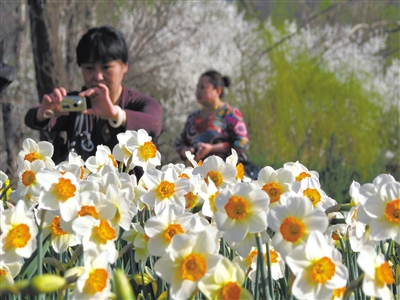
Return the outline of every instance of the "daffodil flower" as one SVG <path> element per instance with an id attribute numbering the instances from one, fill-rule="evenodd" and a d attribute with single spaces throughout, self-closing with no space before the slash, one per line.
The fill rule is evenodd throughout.
<path id="1" fill-rule="evenodd" d="M 48 210 L 45 215 L 43 222 L 43 239 L 50 234 L 51 244 L 52 247 L 56 253 L 62 253 L 66 251 L 68 247 L 71 247 L 77 245 L 79 241 L 77 240 L 74 232 L 71 227 L 71 222 L 68 223 L 62 220 L 60 216 Z M 40 216 L 40 211 L 36 214 Z"/>
<path id="2" fill-rule="evenodd" d="M 272 239 L 272 245 L 284 258 L 296 247 L 305 243 L 310 233 L 314 231 L 324 232 L 328 226 L 328 219 L 325 213 L 321 210 L 313 209 L 311 202 L 307 197 L 299 195 L 295 195 L 288 198 L 282 205 L 272 208 L 268 216 L 268 225 L 275 233 Z"/>
<path id="3" fill-rule="evenodd" d="M 62 218 L 67 222 L 72 220 L 76 215 L 78 208 L 80 199 L 79 190 L 79 182 L 75 175 L 69 172 L 62 174 L 58 171 L 45 169 L 40 172 L 36 175 L 37 180 L 43 187 L 42 191 L 39 197 L 39 208 L 51 211 L 59 210 Z"/>
<path id="4" fill-rule="evenodd" d="M 223 257 L 217 262 L 214 273 L 205 275 L 201 280 L 200 278 L 198 285 L 199 289 L 204 295 L 208 299 L 236 300 L 249 299 L 253 299 L 253 295 L 246 289 L 243 286 L 245 279 L 245 274 L 241 268 L 232 262 L 227 258 Z"/>
<path id="5" fill-rule="evenodd" d="M 196 224 L 197 220 L 194 214 L 187 212 L 180 206 L 174 205 L 170 205 L 158 214 L 148 219 L 144 227 L 145 233 L 149 237 L 148 248 L 151 255 L 157 256 L 161 256 L 166 253 L 166 249 L 171 242 L 174 236 L 185 233 L 191 233 L 193 229 L 198 227 Z"/>
<path id="6" fill-rule="evenodd" d="M 130 223 L 133 217 L 136 215 L 137 211 L 136 205 L 125 196 L 126 194 L 117 189 L 114 185 L 109 185 L 107 189 L 106 198 L 109 201 L 114 205 L 115 209 L 115 213 L 111 221 L 116 228 L 120 227 L 127 231 L 130 227 Z"/>
<path id="7" fill-rule="evenodd" d="M 214 237 L 207 230 L 195 235 L 183 234 L 176 235 L 169 246 L 166 253 L 155 263 L 154 268 L 157 275 L 170 284 L 170 289 L 171 297 L 175 299 L 189 299 L 196 291 L 198 281 L 207 274 L 214 272 L 215 267 L 222 256 L 215 254 L 216 247 Z"/>
<path id="8" fill-rule="evenodd" d="M 140 198 L 143 202 L 153 208 L 156 214 L 160 213 L 164 208 L 174 203 L 184 208 L 186 205 L 184 195 L 188 193 L 190 189 L 190 182 L 185 178 L 179 178 L 177 173 L 172 167 L 163 172 L 156 169 L 148 169 L 141 178 L 148 191 Z"/>
<path id="9" fill-rule="evenodd" d="M 202 165 L 198 166 L 193 169 L 193 175 L 200 174 L 204 179 L 208 183 L 211 179 L 219 190 L 220 189 L 224 188 L 229 185 L 235 185 L 237 181 L 236 180 L 236 167 L 228 163 L 225 163 L 221 157 L 216 156 L 212 156 L 208 157 L 204 160 Z"/>
<path id="10" fill-rule="evenodd" d="M 118 257 L 118 253 L 114 242 L 117 238 L 117 231 L 112 225 L 110 221 L 101 219 L 96 219 L 89 215 L 79 218 L 75 219 L 72 224 L 72 228 L 77 234 L 78 238 L 80 238 L 84 251 L 94 250 L 98 252 L 107 251 L 108 253 L 107 259 L 110 263 L 114 263 Z"/>
<path id="11" fill-rule="evenodd" d="M 144 129 L 139 129 L 136 134 L 131 137 L 126 141 L 125 146 L 132 154 L 132 163 L 137 166 L 141 166 L 145 170 L 149 170 L 147 169 L 154 168 L 161 164 L 161 155 L 152 141 L 152 139 Z"/>
<path id="12" fill-rule="evenodd" d="M 383 254 L 377 254 L 374 247 L 369 246 L 365 246 L 361 251 L 357 259 L 358 266 L 364 271 L 364 277 L 362 285 L 362 289 L 365 295 L 372 297 L 377 297 L 383 299 L 394 299 L 394 295 L 388 286 L 389 284 L 393 284 L 395 280 L 392 269 L 391 270 L 390 262 L 385 260 Z"/>
<path id="13" fill-rule="evenodd" d="M 281 168 L 274 170 L 271 166 L 266 166 L 260 170 L 256 183 L 260 186 L 263 191 L 267 193 L 270 199 L 270 206 L 271 208 L 279 204 L 279 202 L 281 195 L 289 190 L 289 185 L 295 181 L 293 173 L 288 170 Z"/>
<path id="14" fill-rule="evenodd" d="M 146 234 L 142 226 L 138 223 L 132 223 L 131 225 L 131 229 L 124 231 L 121 237 L 121 239 L 122 239 L 128 242 L 132 243 L 135 248 L 134 257 L 135 262 L 141 262 L 139 261 L 145 262 L 149 256 L 148 244 L 149 238 Z"/>
<path id="15" fill-rule="evenodd" d="M 85 265 L 83 274 L 81 274 L 77 280 L 75 288 L 72 295 L 72 299 L 78 300 L 83 299 L 108 299 L 112 296 L 111 290 L 111 286 L 110 282 L 111 276 L 111 271 L 110 266 L 108 262 L 108 256 L 109 254 L 106 250 L 98 254 L 95 251 L 92 255 L 89 250 L 89 252 L 85 252 L 84 261 Z"/>
<path id="16" fill-rule="evenodd" d="M 36 248 L 36 237 L 38 233 L 38 229 L 34 217 L 33 212 L 27 209 L 24 201 L 18 201 L 14 207 L 11 207 L 6 210 L 0 212 L 0 226 L 1 230 L 0 241 L 0 254 L 3 260 L 7 262 L 15 262 L 20 261 L 21 257 L 25 258 L 29 258 L 33 253 Z"/>
<path id="17" fill-rule="evenodd" d="M 253 183 L 242 182 L 235 185 L 221 190 L 215 202 L 216 209 L 215 218 L 217 228 L 223 232 L 223 236 L 233 242 L 239 242 L 243 240 L 248 233 L 256 233 L 266 230 L 267 226 L 267 214 L 269 210 L 269 198 L 267 194 L 260 189 L 254 187 L 257 186 Z"/>
<path id="18" fill-rule="evenodd" d="M 371 217 L 370 228 L 371 235 L 374 240 L 382 241 L 388 239 L 393 239 L 396 243 L 400 244 L 400 182 L 387 182 L 379 188 L 377 193 L 369 197 L 366 202 L 364 207 L 368 215 Z"/>
<path id="19" fill-rule="evenodd" d="M 342 256 L 340 252 L 328 243 L 325 235 L 319 231 L 312 231 L 309 236 L 306 243 L 296 248 L 286 257 L 286 261 L 295 276 L 292 288 L 293 295 L 298 299 L 331 299 L 334 289 L 339 289 L 346 285 L 348 274 L 346 266 L 342 264 Z"/>
<path id="20" fill-rule="evenodd" d="M 18 157 L 17 162 L 18 166 L 21 165 L 24 160 L 31 162 L 31 163 L 36 160 L 42 160 L 48 168 L 53 168 L 55 165 L 51 158 L 53 155 L 54 149 L 53 145 L 49 142 L 45 141 L 41 141 L 37 143 L 31 138 L 24 139 L 22 146 L 22 150 L 18 153 Z"/>
<path id="21" fill-rule="evenodd" d="M 40 183 L 36 180 L 36 174 L 45 168 L 45 163 L 41 160 L 36 160 L 31 163 L 25 159 L 19 166 L 17 171 L 18 173 L 18 186 L 16 192 L 22 197 L 29 193 L 31 196 L 38 197 L 40 193 L 42 187 Z"/>
<path id="22" fill-rule="evenodd" d="M 81 157 L 81 156 L 74 152 L 70 152 L 68 155 L 68 160 L 62 162 L 57 165 L 57 170 L 64 173 L 69 172 L 73 173 L 76 177 L 82 180 L 86 179 L 90 172 L 85 166 L 85 163 Z"/>
<path id="23" fill-rule="evenodd" d="M 126 145 L 127 141 L 131 138 L 133 138 L 137 136 L 137 132 L 132 130 L 126 130 L 128 131 L 117 134 L 118 144 L 115 145 L 112 151 L 112 153 L 116 160 L 123 162 L 124 164 L 128 169 L 129 170 L 133 169 L 134 165 L 131 161 L 129 166 L 127 165 L 132 155 L 132 151 L 127 148 Z"/>
<path id="24" fill-rule="evenodd" d="M 91 156 L 87 159 L 85 163 L 87 168 L 93 173 L 100 172 L 101 169 L 106 165 L 110 165 L 117 169 L 118 165 L 118 164 L 116 160 L 112 154 L 110 148 L 104 145 L 98 145 L 96 151 L 95 156 Z"/>
<path id="25" fill-rule="evenodd" d="M 284 164 L 283 168 L 291 172 L 295 178 L 296 181 L 300 181 L 305 178 L 313 177 L 314 178 L 319 179 L 319 176 L 318 172 L 310 170 L 298 161 L 294 162 L 288 162 Z"/>
<path id="26" fill-rule="evenodd" d="M 4 260 L 0 260 L 0 291 L 2 291 L 8 287 L 6 286 L 13 286 L 14 284 L 14 278 L 18 275 L 20 271 L 22 266 L 21 262 L 6 263 Z"/>
<path id="27" fill-rule="evenodd" d="M 325 210 L 337 204 L 335 200 L 329 197 L 321 188 L 319 180 L 314 177 L 307 177 L 300 181 L 296 181 L 291 184 L 290 189 L 296 193 L 303 195 L 309 199 L 312 204 L 314 208 Z"/>
<path id="28" fill-rule="evenodd" d="M 283 278 L 285 274 L 285 263 L 281 255 L 270 245 L 269 250 L 271 275 L 273 280 L 279 280 L 279 278 Z M 254 282 L 256 282 L 256 277 L 258 265 L 258 251 L 253 257 L 251 264 L 251 270 L 249 273 L 249 278 Z M 265 266 L 268 270 L 268 262 L 266 248 L 265 243 L 262 248 L 263 250 L 263 261 L 265 265 Z"/>

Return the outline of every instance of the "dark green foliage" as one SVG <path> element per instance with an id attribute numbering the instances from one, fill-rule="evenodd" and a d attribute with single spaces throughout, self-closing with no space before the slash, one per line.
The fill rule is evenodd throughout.
<path id="1" fill-rule="evenodd" d="M 318 57 L 312 57 L 305 51 L 299 48 L 295 58 L 288 59 L 288 46 L 282 45 L 267 54 L 272 64 L 272 75 L 268 76 L 264 87 L 252 90 L 250 75 L 247 80 L 246 101 L 235 102 L 241 109 L 248 125 L 251 139 L 251 146 L 248 157 L 259 166 L 282 167 L 285 162 L 297 161 L 320 173 L 322 186 L 329 196 L 340 202 L 346 202 L 349 198 L 348 189 L 353 180 L 363 183 L 372 181 L 375 176 L 385 172 L 384 154 L 394 146 L 390 139 L 398 127 L 388 120 L 389 112 L 384 109 L 383 100 L 379 94 L 365 89 L 365 85 L 354 74 L 348 73 L 343 78 L 329 71 Z M 394 129 L 390 129 L 390 123 Z"/>

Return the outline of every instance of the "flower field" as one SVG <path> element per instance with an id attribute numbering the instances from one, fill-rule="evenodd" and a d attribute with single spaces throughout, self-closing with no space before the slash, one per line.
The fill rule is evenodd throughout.
<path id="1" fill-rule="evenodd" d="M 262 168 L 256 181 L 246 178 L 235 151 L 225 160 L 213 155 L 198 163 L 187 153 L 191 167 L 180 164 L 161 165 L 161 155 L 145 130 L 126 132 L 118 135 L 118 143 L 112 150 L 105 146 L 98 146 L 96 154 L 84 161 L 74 153 L 70 153 L 68 160 L 57 165 L 52 160 L 53 144 L 26 139 L 18 156 L 18 178 L 10 179 L 0 170 L 0 234 L 0 299 L 275 299 L 397 299 L 400 288 L 400 183 L 390 174 L 380 174 L 370 183 L 353 182 L 349 188 L 350 204 L 339 204 L 325 193 L 319 182 L 319 174 L 298 162 L 288 162 L 276 170 L 269 166 Z M 142 166 L 145 174 L 138 180 L 130 171 L 136 166 Z"/>

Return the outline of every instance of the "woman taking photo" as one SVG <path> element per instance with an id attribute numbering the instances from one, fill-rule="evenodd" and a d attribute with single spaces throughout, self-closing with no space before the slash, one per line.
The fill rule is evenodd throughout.
<path id="1" fill-rule="evenodd" d="M 193 112 L 189 115 L 179 139 L 175 146 L 180 159 L 186 160 L 185 152 L 189 150 L 191 153 L 195 154 L 195 161 L 204 160 L 207 156 L 216 155 L 224 159 L 231 154 L 231 148 L 235 149 L 240 157 L 249 147 L 249 141 L 246 126 L 241 113 L 237 108 L 223 101 L 224 95 L 224 88 L 230 86 L 230 78 L 222 75 L 218 72 L 214 70 L 209 70 L 201 75 L 198 82 L 196 90 L 196 98 L 201 107 Z"/>
<path id="2" fill-rule="evenodd" d="M 120 31 L 109 26 L 104 26 L 91 29 L 82 36 L 76 48 L 77 63 L 81 70 L 84 84 L 81 91 L 68 92 L 62 87 L 55 88 L 52 93 L 44 95 L 41 104 L 30 109 L 25 116 L 25 123 L 29 128 L 51 132 L 67 132 L 67 143 L 58 143 L 59 139 L 53 142 L 55 153 L 52 159 L 57 163 L 65 159 L 69 151 L 74 151 L 84 159 L 95 154 L 98 145 L 105 145 L 112 149 L 118 143 L 117 134 L 130 130 L 145 129 L 153 139 L 160 135 L 162 122 L 162 111 L 159 102 L 153 98 L 132 89 L 122 84 L 124 76 L 128 70 L 128 51 L 126 43 Z M 80 111 L 65 112 L 61 108 L 66 106 L 66 95 L 75 95 L 83 97 L 87 108 Z M 84 140 L 80 140 L 83 134 Z"/>

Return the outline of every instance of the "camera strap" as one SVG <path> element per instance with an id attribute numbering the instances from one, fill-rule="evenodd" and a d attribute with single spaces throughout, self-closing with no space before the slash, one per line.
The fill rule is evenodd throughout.
<path id="1" fill-rule="evenodd" d="M 89 128 L 89 115 L 84 115 L 79 113 L 75 119 L 74 134 L 73 140 L 70 145 L 70 152 L 75 152 L 79 155 L 81 155 L 82 159 L 86 159 L 89 153 L 94 149 L 94 145 L 91 140 L 91 136 Z M 83 151 L 76 150 L 80 149 Z"/>

